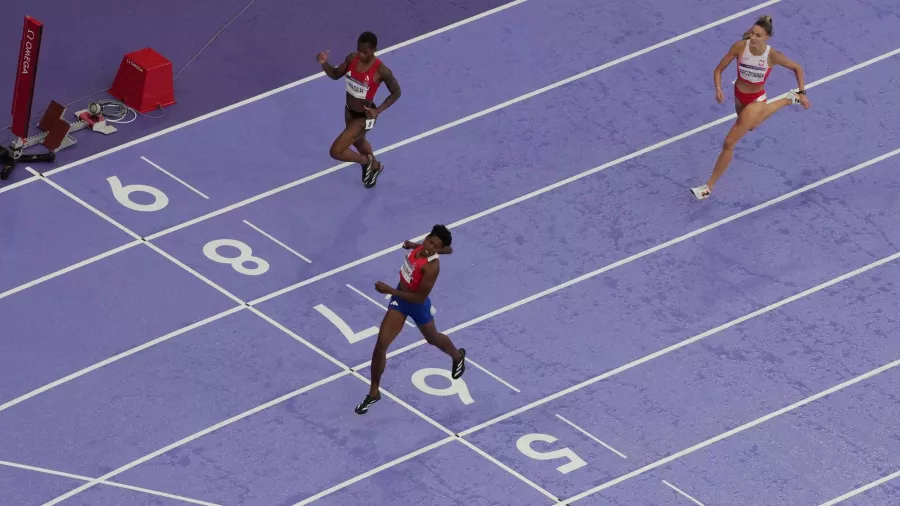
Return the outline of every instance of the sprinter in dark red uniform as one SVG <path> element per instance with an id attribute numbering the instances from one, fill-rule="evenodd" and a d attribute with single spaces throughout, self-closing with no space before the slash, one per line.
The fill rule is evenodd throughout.
<path id="1" fill-rule="evenodd" d="M 450 231 L 442 225 L 435 225 L 421 245 L 407 241 L 403 247 L 411 250 L 406 256 L 400 270 L 400 281 L 396 289 L 382 282 L 377 282 L 375 287 L 378 292 L 391 296 L 388 309 L 383 319 L 373 353 L 371 369 L 371 384 L 369 393 L 354 411 L 359 414 L 366 414 L 370 405 L 381 399 L 379 390 L 380 380 L 386 365 L 386 354 L 390 345 L 402 329 L 405 322 L 408 317 L 413 319 L 426 341 L 440 349 L 452 358 L 451 377 L 457 379 L 462 376 L 465 369 L 465 348 L 457 349 L 448 336 L 437 331 L 431 311 L 430 293 L 434 286 L 440 270 L 438 255 L 452 253 Z"/>
<path id="2" fill-rule="evenodd" d="M 375 158 L 371 145 L 366 139 L 366 133 L 374 127 L 378 116 L 392 105 L 401 95 L 400 86 L 389 68 L 379 59 L 374 56 L 377 46 L 377 37 L 372 32 L 364 32 L 359 36 L 357 51 L 348 55 L 339 66 L 333 67 L 328 63 L 327 52 L 318 53 L 317 59 L 328 76 L 335 81 L 346 75 L 346 86 L 345 129 L 335 140 L 330 149 L 330 157 L 340 161 L 359 163 L 362 167 L 362 182 L 368 188 L 375 186 L 377 178 L 384 166 Z M 381 105 L 376 107 L 373 100 L 382 81 L 391 93 Z M 356 147 L 357 153 L 350 149 L 351 145 Z"/>

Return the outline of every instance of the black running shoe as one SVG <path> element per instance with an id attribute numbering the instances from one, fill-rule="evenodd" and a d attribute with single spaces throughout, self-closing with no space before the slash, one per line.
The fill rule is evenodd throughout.
<path id="1" fill-rule="evenodd" d="M 379 167 L 376 171 L 375 169 L 371 170 L 368 177 L 364 180 L 364 184 L 366 188 L 371 188 L 375 186 L 377 182 L 377 179 L 381 172 L 383 171 L 384 167 L 383 163 L 379 163 Z"/>
<path id="2" fill-rule="evenodd" d="M 376 397 L 372 397 L 368 395 L 366 395 L 365 399 L 355 408 L 355 412 L 361 415 L 367 413 L 370 406 L 381 399 L 380 392 Z"/>
<path id="3" fill-rule="evenodd" d="M 362 176 L 361 181 L 364 185 L 371 175 L 372 170 L 375 160 L 374 155 L 367 155 L 368 160 L 366 164 L 361 164 L 362 168 Z"/>
<path id="4" fill-rule="evenodd" d="M 459 379 L 463 374 L 465 370 L 465 362 L 466 350 L 463 348 L 458 348 L 461 355 L 461 357 L 458 362 L 454 360 L 452 366 L 452 373 L 451 377 L 454 379 Z"/>

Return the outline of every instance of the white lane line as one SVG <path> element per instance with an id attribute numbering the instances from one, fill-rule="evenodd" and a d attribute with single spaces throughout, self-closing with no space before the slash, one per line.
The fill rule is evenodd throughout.
<path id="1" fill-rule="evenodd" d="M 386 48 L 376 52 L 380 56 L 387 53 L 446 32 L 505 10 L 523 3 L 527 0 L 515 0 L 515 1 L 505 4 L 484 12 L 438 29 Z"/>
<path id="2" fill-rule="evenodd" d="M 258 101 L 314 80 L 326 76 L 323 71 L 315 74 L 222 108 L 126 143 L 60 167 L 47 172 L 47 176 L 52 175 L 106 156 L 192 125 L 205 120 Z M 520 4 L 527 0 L 517 0 L 484 12 L 397 44 L 378 51 L 377 55 L 382 55 L 397 49 L 434 36 L 481 19 Z"/>
<path id="3" fill-rule="evenodd" d="M 350 368 L 348 366 L 295 333 L 283 325 L 256 308 L 250 308 L 250 310 L 255 314 L 293 339 L 301 343 L 316 353 L 337 366 L 350 372 Z"/>
<path id="4" fill-rule="evenodd" d="M 295 506 L 305 506 L 324 497 L 368 478 L 382 471 L 393 467 L 458 439 L 456 437 L 450 436 L 398 458 L 373 468 L 366 472 L 344 481 L 318 493 L 296 504 Z"/>
<path id="5" fill-rule="evenodd" d="M 467 356 L 465 361 L 472 365 L 488 375 L 500 383 L 517 393 L 521 393 L 521 390 L 520 390 L 508 382 L 504 380 L 484 367 L 478 364 Z"/>
<path id="6" fill-rule="evenodd" d="M 380 308 L 387 312 L 387 306 L 384 305 L 358 289 L 349 284 L 345 284 L 348 288 L 356 293 L 363 298 L 370 302 L 374 305 Z M 403 322 L 409 326 L 415 328 L 416 326 L 408 319 Z"/>
<path id="7" fill-rule="evenodd" d="M 150 160 L 144 156 L 139 157 L 150 165 L 156 168 L 173 179 L 186 187 L 199 195 L 205 199 L 209 199 L 209 197 L 173 174 Z"/>
<path id="8" fill-rule="evenodd" d="M 678 488 L 667 481 L 662 479 L 662 483 L 688 499 L 694 503 L 698 506 L 705 506 L 701 502 L 697 500 L 693 497 Z"/>
<path id="9" fill-rule="evenodd" d="M 619 368 L 537 401 L 517 410 L 470 429 L 470 431 L 475 431 L 498 422 L 521 412 L 538 406 L 601 380 L 642 363 L 656 358 L 690 343 L 704 338 L 708 335 L 724 329 L 718 328 L 662 350 Z M 861 169 L 886 158 L 900 153 L 900 149 L 891 152 L 847 170 L 806 186 L 777 198 L 697 230 L 687 235 L 695 235 L 715 228 L 731 220 L 757 211 L 775 203 L 825 183 Z M 608 265 L 596 271 L 539 293 L 521 301 L 511 304 L 493 312 L 444 331 L 445 334 L 450 334 L 459 329 L 467 327 L 478 321 L 482 321 L 534 300 L 553 292 L 576 283 L 589 277 L 611 269 L 645 255 L 649 250 L 644 251 L 616 263 Z M 31 397 L 53 386 L 57 386 L 85 373 L 141 350 L 153 344 L 138 347 L 94 365 L 74 375 L 68 376 L 28 394 L 26 398 Z M 394 351 L 388 354 L 389 358 L 424 344 L 424 339 Z M 654 251 L 687 239 L 685 235 L 658 246 L 650 249 Z M 369 366 L 372 362 L 366 362 L 353 367 L 355 371 Z M 175 332 L 185 331 L 199 325 L 195 324 Z M 226 315 L 223 313 L 207 320 L 210 321 Z M 5 404 L 0 406 L 0 411 L 9 407 Z M 733 321 L 729 326 L 739 323 L 738 321 Z M 856 274 L 844 275 L 849 278 Z M 20 398 L 16 402 L 20 402 L 25 398 Z M 832 284 L 838 280 L 832 280 Z M 165 336 L 159 340 L 164 340 Z"/>
<path id="10" fill-rule="evenodd" d="M 100 484 L 167 498 L 204 506 L 220 506 L 216 504 L 154 490 L 114 482 L 102 481 Z M 0 461 L 0 465 L 8 467 L 68 478 L 76 480 L 89 482 L 94 478 L 33 466 L 6 461 Z"/>
<path id="11" fill-rule="evenodd" d="M 141 237 L 96 208 L 89 204 L 55 182 L 47 178 L 43 177 L 38 173 L 29 167 L 26 169 L 45 182 L 92 212 L 101 218 L 110 223 L 129 235 L 134 239 L 141 240 Z"/>
<path id="12" fill-rule="evenodd" d="M 595 168 L 570 177 L 522 196 L 450 224 L 447 228 L 454 228 L 480 218 L 575 181 L 609 167 L 661 147 L 675 141 L 732 119 L 736 116 L 733 114 L 684 133 L 679 136 L 648 147 L 644 149 Z M 250 305 L 256 305 L 283 294 L 332 276 L 390 253 L 401 249 L 403 244 L 398 244 L 312 277 L 249 302 Z M 896 55 L 900 54 L 900 49 L 896 49 L 809 84 L 806 87 L 811 88 Z M 425 235 L 413 239 L 423 240 Z M 41 179 L 39 176 L 33 179 Z"/>
<path id="13" fill-rule="evenodd" d="M 486 368 L 478 364 L 468 356 L 466 358 L 466 362 L 477 368 L 500 383 L 509 388 L 517 393 L 521 393 L 521 390 L 520 390 L 505 380 L 501 378 Z M 346 286 L 370 302 L 386 311 L 388 308 L 351 285 L 347 284 Z M 407 319 L 404 323 L 413 328 L 417 326 Z"/>
<path id="14" fill-rule="evenodd" d="M 722 331 L 791 303 L 893 261 L 900 259 L 900 252 L 898 252 L 866 265 L 767 306 L 730 321 L 690 338 L 684 340 L 587 380 L 507 413 L 459 433 L 464 436 L 482 429 L 506 419 L 542 405 L 571 393 L 667 354 Z"/>
<path id="15" fill-rule="evenodd" d="M 249 309 L 280 330 L 318 353 L 333 363 L 349 372 L 368 387 L 370 383 L 368 379 L 363 376 L 358 372 L 351 369 L 345 364 L 321 350 L 275 320 L 252 307 Z M 382 388 L 381 393 L 448 435 L 457 438 L 453 432 L 396 396 Z M 488 460 L 514 475 L 527 484 L 551 498 L 556 499 L 546 491 L 518 473 L 514 471 L 468 442 L 460 439 L 462 443 L 474 450 Z M 378 302 L 358 292 L 371 301 L 376 305 L 381 306 Z M 350 285 L 346 285 L 355 291 L 358 291 Z M 416 451 L 411 453 L 418 454 Z M 404 461 L 398 460 L 397 463 Z"/>
<path id="16" fill-rule="evenodd" d="M 230 292 L 189 266 L 154 244 L 148 241 L 144 241 L 145 245 L 196 277 L 208 285 L 232 300 L 239 304 L 246 305 L 245 302 Z"/>
<path id="17" fill-rule="evenodd" d="M 595 383 L 692 343 L 789 303 L 853 277 L 879 266 L 900 258 L 900 252 L 894 254 L 809 289 L 769 306 L 731 321 L 698 335 L 617 368 L 534 402 L 461 432 L 457 435 L 462 438 L 504 420 L 557 399 Z M 391 465 L 386 464 L 379 467 L 379 471 L 389 468 Z M 407 460 L 406 458 L 396 459 L 397 463 Z M 559 501 L 559 505 L 566 504 L 570 501 Z M 346 484 L 351 484 L 359 480 L 349 480 Z M 425 452 L 417 451 L 417 455 Z"/>
<path id="18" fill-rule="evenodd" d="M 261 229 L 247 220 L 241 220 L 246 224 L 261 234 L 275 243 L 301 259 L 308 263 L 313 263 L 308 258 L 298 252 L 287 245 Z"/>
<path id="19" fill-rule="evenodd" d="M 454 438 L 490 462 L 494 464 L 552 500 L 557 501 L 557 497 L 524 476 L 490 455 L 467 440 L 463 439 L 441 424 L 404 401 L 395 395 L 382 388 L 379 391 L 385 396 L 412 412 L 430 424 Z M 354 370 L 353 375 L 359 379 L 368 387 L 370 381 Z"/>
<path id="20" fill-rule="evenodd" d="M 900 359 L 898 359 L 806 398 L 716 436 L 652 463 L 577 495 L 571 497 L 563 502 L 571 503 L 611 487 L 634 477 L 645 473 L 718 442 L 757 426 L 772 419 L 799 408 L 831 394 L 887 371 L 900 365 Z"/>
<path id="21" fill-rule="evenodd" d="M 300 395 L 319 386 L 326 384 L 349 374 L 349 371 L 342 371 L 277 398 L 195 433 L 122 466 L 51 500 L 45 503 L 44 506 L 52 506 L 146 462 L 231 424 L 244 419 L 252 415 Z"/>
<path id="22" fill-rule="evenodd" d="M 6 192 L 37 180 L 40 178 L 33 175 L 25 179 L 0 187 L 0 193 Z M 33 174 L 33 172 L 29 171 L 30 172 Z"/>
<path id="23" fill-rule="evenodd" d="M 782 0 L 770 0 L 759 5 L 705 25 L 617 59 L 519 96 L 496 105 L 445 124 L 375 151 L 375 154 L 380 155 L 476 119 L 578 80 L 684 39 L 746 15 L 753 12 L 781 1 Z M 156 233 L 147 238 L 154 239 L 242 207 L 332 173 L 355 164 L 346 162 L 302 178 L 196 218 Z"/>
<path id="24" fill-rule="evenodd" d="M 111 256 L 140 244 L 141 240 L 136 240 L 113 249 L 84 260 L 31 281 L 12 288 L 0 293 L 0 299 L 4 298 L 72 271 L 95 262 Z"/>
<path id="25" fill-rule="evenodd" d="M 445 334 L 453 333 L 512 310 L 619 267 L 712 230 L 728 223 L 766 208 L 840 178 L 853 173 L 900 154 L 900 148 L 850 168 L 747 209 L 675 238 L 575 278 L 547 289 L 445 330 Z M 426 343 L 422 340 L 398 349 L 388 354 L 388 358 L 404 353 Z M 359 369 L 369 366 L 370 362 L 357 365 L 354 369 Z"/>
<path id="26" fill-rule="evenodd" d="M 37 395 L 59 386 L 105 366 L 185 333 L 211 322 L 226 317 L 247 307 L 242 305 L 232 308 L 169 333 L 94 364 L 27 393 L 0 405 L 0 412 L 10 408 Z"/>
<path id="27" fill-rule="evenodd" d="M 821 504 L 820 506 L 833 506 L 848 499 L 895 479 L 900 477 L 900 471 L 898 471 L 874 481 L 826 502 Z"/>
<path id="28" fill-rule="evenodd" d="M 287 395 L 248 411 L 205 430 L 197 433 L 176 443 L 147 456 L 143 457 L 105 475 L 59 497 L 47 504 L 50 506 L 68 498 L 80 492 L 112 477 L 171 449 L 186 443 L 211 431 L 229 424 L 282 401 L 290 398 L 291 394 Z M 638 364 L 649 360 L 674 349 L 681 347 L 698 338 L 693 338 L 683 342 L 617 369 L 606 374 L 575 386 L 514 411 L 509 414 L 496 418 L 477 427 L 483 427 L 495 423 L 500 420 L 547 402 L 597 381 L 604 376 L 608 376 L 620 371 L 633 367 Z M 845 279 L 900 257 L 900 253 L 888 257 L 828 282 L 806 291 L 802 293 L 806 294 L 812 293 Z M 220 287 L 219 287 L 195 271 L 167 254 L 152 244 L 148 243 L 148 245 L 182 267 L 220 291 L 236 299 L 235 297 Z M 720 330 L 729 326 L 733 325 L 784 304 L 799 297 L 803 296 L 803 294 L 798 294 L 793 297 L 767 307 L 750 315 L 738 319 L 718 328 Z M 324 384 L 346 374 L 351 371 L 344 371 L 308 386 L 294 393 L 297 394 L 302 391 L 306 391 L 319 385 Z M 309 345 L 313 349 L 336 363 L 341 363 L 332 358 L 320 350 Z M 473 428 L 458 435 L 462 436 L 477 430 L 477 428 Z M 361 375 L 353 370 L 354 375 L 362 379 Z M 871 161 L 860 165 L 866 165 L 875 162 Z M 786 195 L 773 200 L 787 198 Z M 889 155 L 882 155 L 879 159 L 885 158 Z M 832 179 L 836 176 L 832 176 L 825 179 Z M 263 315 L 255 310 L 255 314 Z M 896 151 L 900 154 L 900 149 Z M 821 184 L 821 181 L 815 185 Z"/>
<path id="29" fill-rule="evenodd" d="M 580 173 L 551 184 L 457 221 L 446 226 L 451 229 L 484 217 L 589 176 L 661 148 L 737 118 L 735 113 L 724 117 L 665 140 Z M 347 270 L 402 248 L 402 244 L 397 244 L 374 253 L 367 256 L 299 282 L 249 302 L 252 306 L 273 298 Z M 863 68 L 900 54 L 900 48 L 853 66 L 831 75 L 807 84 L 806 88 L 813 88 L 849 73 Z M 426 233 L 411 240 L 415 241 L 424 240 Z M 149 237 L 153 238 L 169 231 L 163 231 Z M 786 97 L 786 93 L 773 98 L 773 100 Z"/>
<path id="30" fill-rule="evenodd" d="M 626 455 L 625 455 L 614 448 L 579 426 L 560 415 L 556 414 L 555 416 L 565 423 L 569 425 L 589 438 L 624 459 L 627 459 Z"/>

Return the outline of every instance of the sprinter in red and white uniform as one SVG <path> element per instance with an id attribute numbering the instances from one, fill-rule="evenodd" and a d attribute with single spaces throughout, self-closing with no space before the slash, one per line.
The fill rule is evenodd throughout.
<path id="1" fill-rule="evenodd" d="M 400 280 L 396 289 L 380 281 L 374 286 L 378 292 L 390 296 L 389 306 L 381 324 L 372 358 L 370 391 L 363 401 L 355 408 L 356 413 L 365 414 L 371 405 L 381 399 L 379 388 L 381 377 L 385 368 L 387 350 L 396 337 L 400 333 L 407 318 L 412 318 L 427 342 L 435 346 L 452 358 L 451 377 L 457 379 L 462 376 L 465 369 L 465 348 L 457 349 L 448 336 L 437 331 L 431 309 L 430 295 L 440 271 L 439 255 L 452 253 L 451 243 L 452 239 L 450 231 L 444 225 L 435 225 L 421 245 L 408 241 L 402 246 L 411 251 L 406 255 L 400 269 Z"/>
<path id="2" fill-rule="evenodd" d="M 328 63 L 327 51 L 317 54 L 317 60 L 327 75 L 334 80 L 346 77 L 346 86 L 345 129 L 335 140 L 330 149 L 330 157 L 340 161 L 359 163 L 362 167 L 362 182 L 368 188 L 375 186 L 377 178 L 384 166 L 375 158 L 371 145 L 366 139 L 366 133 L 374 127 L 378 116 L 392 105 L 401 95 L 401 89 L 391 70 L 379 59 L 374 56 L 377 46 L 377 36 L 370 32 L 363 32 L 358 39 L 357 51 L 348 55 L 339 66 L 333 67 Z M 385 84 L 390 94 L 380 106 L 375 106 L 374 100 L 381 83 Z M 357 153 L 350 149 L 351 145 L 356 147 Z"/>
<path id="3" fill-rule="evenodd" d="M 745 34 L 743 39 L 732 46 L 713 71 L 717 102 L 723 103 L 725 99 L 721 84 L 722 73 L 730 64 L 732 60 L 737 59 L 737 79 L 735 83 L 735 107 L 738 118 L 726 137 L 722 150 L 715 164 L 713 172 L 706 184 L 690 189 L 698 200 L 708 198 L 716 182 L 723 174 L 732 160 L 736 144 L 750 131 L 755 129 L 773 114 L 784 106 L 799 103 L 807 110 L 811 105 L 806 96 L 803 68 L 766 43 L 773 34 L 772 17 L 762 16 Z M 767 101 L 765 85 L 772 69 L 777 64 L 794 71 L 799 89 L 789 91 L 786 98 L 771 102 Z"/>

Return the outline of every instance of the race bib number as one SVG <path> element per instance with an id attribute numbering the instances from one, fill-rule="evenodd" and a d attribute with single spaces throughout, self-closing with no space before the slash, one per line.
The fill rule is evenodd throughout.
<path id="1" fill-rule="evenodd" d="M 408 257 L 405 257 L 400 272 L 403 279 L 408 283 L 412 284 L 413 271 L 413 267 L 409 261 Z"/>
<path id="2" fill-rule="evenodd" d="M 366 118 L 365 123 L 365 130 L 370 130 L 374 127 L 376 120 L 375 118 Z"/>
<path id="3" fill-rule="evenodd" d="M 369 88 L 368 84 L 357 81 L 348 75 L 346 79 L 346 92 L 353 97 L 358 99 L 365 100 L 368 92 Z"/>

